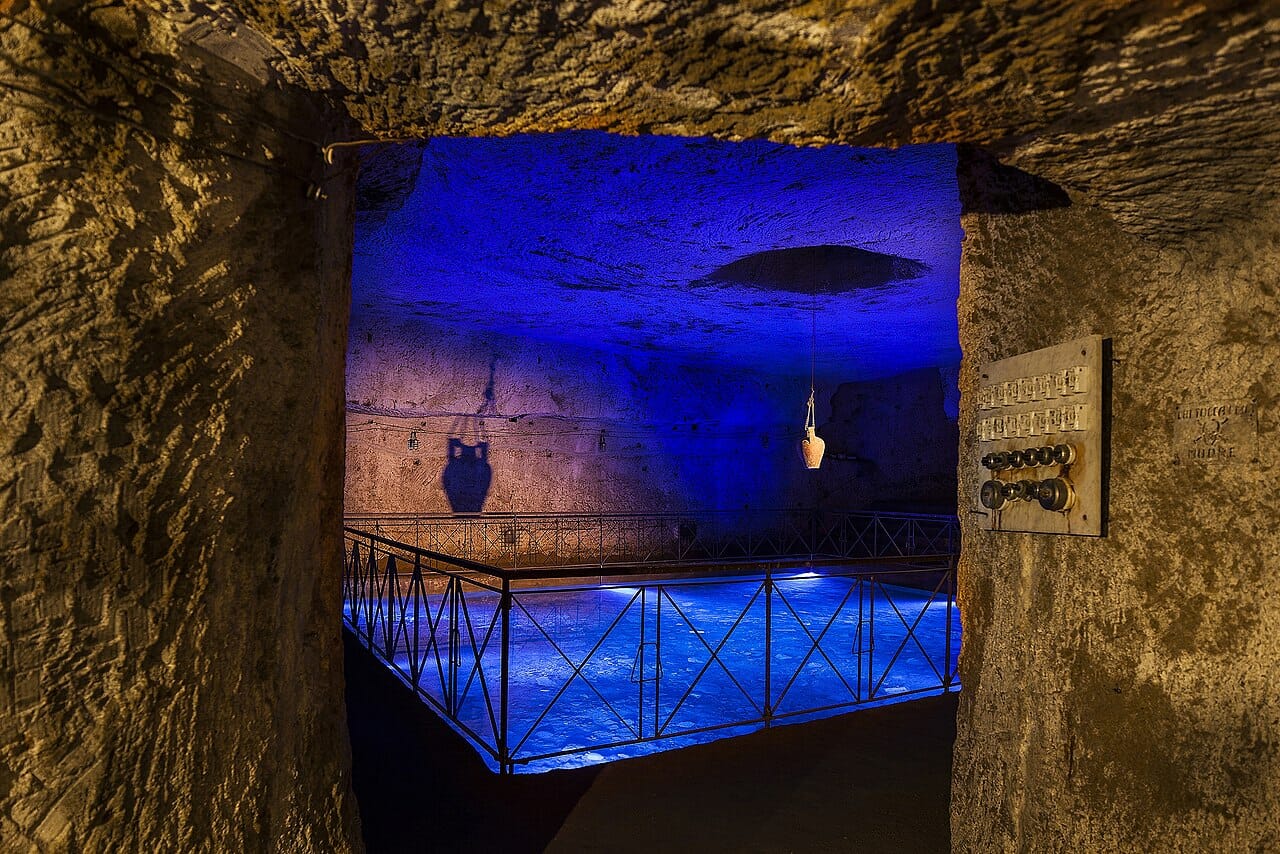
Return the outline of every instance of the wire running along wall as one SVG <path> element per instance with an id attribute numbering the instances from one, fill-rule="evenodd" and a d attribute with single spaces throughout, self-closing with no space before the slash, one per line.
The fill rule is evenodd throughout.
<path id="1" fill-rule="evenodd" d="M 954 603 L 954 571 L 958 540 L 954 517 L 830 513 L 798 532 L 794 520 L 775 519 L 772 538 L 713 537 L 703 518 L 702 542 L 695 550 L 686 514 L 527 515 L 465 520 L 478 551 L 503 548 L 514 561 L 543 551 L 514 548 L 522 542 L 545 545 L 544 532 L 592 531 L 596 544 L 577 555 L 625 571 L 654 565 L 634 559 L 641 556 L 717 553 L 747 560 L 789 560 L 790 567 L 738 568 L 708 573 L 602 579 L 580 567 L 500 566 L 413 545 L 382 534 L 347 526 L 344 590 L 346 624 L 362 642 L 484 755 L 491 766 L 505 773 L 540 770 L 632 755 L 958 687 L 955 672 L 959 625 Z M 414 531 L 419 542 L 454 541 L 460 534 L 451 517 L 384 517 L 375 523 L 387 533 Z M 662 550 L 646 539 L 642 551 L 598 548 L 605 532 L 671 528 L 679 544 Z M 794 568 L 800 553 L 822 566 L 808 573 Z M 878 564 L 838 565 L 839 561 L 871 558 Z"/>

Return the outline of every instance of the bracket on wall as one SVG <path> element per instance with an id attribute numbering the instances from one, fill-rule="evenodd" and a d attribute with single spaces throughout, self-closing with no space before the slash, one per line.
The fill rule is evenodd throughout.
<path id="1" fill-rule="evenodd" d="M 977 465 L 981 471 L 977 499 L 986 510 L 989 530 L 1091 536 L 1105 536 L 1107 472 L 1109 461 L 1110 340 L 1094 335 L 983 365 L 977 401 Z"/>

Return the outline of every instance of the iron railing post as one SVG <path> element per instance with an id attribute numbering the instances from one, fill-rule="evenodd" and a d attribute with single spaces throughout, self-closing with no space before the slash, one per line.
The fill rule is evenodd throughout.
<path id="1" fill-rule="evenodd" d="M 640 620 L 638 682 L 637 731 L 642 739 L 644 734 L 644 727 L 643 722 L 645 673 L 644 669 L 645 665 L 646 627 L 647 618 L 646 611 L 646 600 L 647 586 L 641 586 L 640 593 Z M 656 736 L 656 715 L 655 717 L 655 738 Z"/>
<path id="2" fill-rule="evenodd" d="M 510 627 L 511 597 L 510 580 L 505 578 L 502 583 L 501 604 L 501 675 L 500 719 L 498 737 L 498 751 L 502 774 L 512 773 L 513 765 L 509 754 L 508 727 L 510 680 Z"/>
<path id="3" fill-rule="evenodd" d="M 862 665 L 865 597 L 865 587 L 864 580 L 860 577 L 854 580 L 858 587 L 858 615 L 857 628 L 855 634 L 856 664 L 857 676 L 855 694 L 855 700 L 863 701 Z"/>
<path id="4" fill-rule="evenodd" d="M 383 600 L 386 611 L 383 621 L 383 639 L 384 655 L 390 662 L 394 662 L 398 633 L 396 622 L 396 616 L 399 594 L 399 588 L 398 584 L 399 576 L 394 554 L 389 553 L 385 570 L 384 594 Z"/>
<path id="5" fill-rule="evenodd" d="M 765 589 L 764 654 L 765 658 L 764 667 L 764 694 L 763 715 L 766 728 L 771 726 L 773 714 L 771 681 L 772 649 L 772 594 L 773 584 L 771 571 L 766 570 L 765 577 Z"/>
<path id="6" fill-rule="evenodd" d="M 953 556 L 948 559 L 947 580 L 947 599 L 945 641 L 944 688 L 949 691 L 953 680 L 953 661 L 951 649 L 952 619 L 952 612 L 954 597 L 956 558 Z"/>
<path id="7" fill-rule="evenodd" d="M 410 666 L 411 676 L 416 690 L 420 682 L 422 670 L 421 663 L 421 648 L 420 629 L 422 612 L 423 582 L 421 562 L 421 554 L 415 554 L 414 568 L 411 583 L 414 613 L 412 643 L 410 647 Z"/>
<path id="8" fill-rule="evenodd" d="M 657 591 L 657 609 L 655 633 L 656 634 L 655 649 L 654 710 L 654 738 L 660 737 L 659 726 L 661 718 L 660 693 L 661 683 L 662 621 L 662 610 L 663 586 L 658 586 Z M 643 729 L 640 734 L 643 738 Z"/>
<path id="9" fill-rule="evenodd" d="M 868 669 L 868 700 L 874 699 L 876 686 L 874 671 L 875 623 L 876 580 L 873 574 L 869 579 L 871 587 L 871 594 L 869 606 L 868 635 Z"/>
<path id="10" fill-rule="evenodd" d="M 461 594 L 460 581 L 455 577 L 451 576 L 448 584 L 450 603 L 449 634 L 449 697 L 448 707 L 450 715 L 456 717 L 458 711 L 457 694 L 457 683 L 460 654 L 460 633 L 457 625 L 458 611 L 458 598 Z"/>
<path id="11" fill-rule="evenodd" d="M 370 542 L 366 581 L 367 596 L 369 601 L 366 612 L 366 621 L 365 634 L 367 644 L 371 650 L 374 648 L 373 641 L 374 621 L 372 596 L 376 589 L 377 561 L 372 538 Z"/>

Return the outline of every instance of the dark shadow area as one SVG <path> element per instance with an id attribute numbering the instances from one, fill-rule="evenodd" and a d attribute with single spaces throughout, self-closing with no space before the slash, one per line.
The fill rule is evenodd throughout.
<path id="1" fill-rule="evenodd" d="M 468 445 L 459 438 L 448 438 L 448 460 L 442 473 L 442 485 L 453 513 L 478 513 L 482 511 L 492 479 L 492 469 L 488 459 L 489 442 Z"/>
<path id="2" fill-rule="evenodd" d="M 950 849 L 949 806 L 957 695 L 950 694 L 767 730 L 741 737 L 587 768 L 502 778 L 488 771 L 472 748 L 444 724 L 393 675 L 344 630 L 347 704 L 351 737 L 354 787 L 360 808 L 364 839 L 370 854 L 393 852 L 680 851 L 945 852 Z"/>
<path id="3" fill-rule="evenodd" d="M 383 223 L 389 213 L 399 210 L 411 195 L 417 183 L 424 144 L 389 144 L 371 145 L 360 151 L 360 167 L 356 188 L 356 211 L 359 227 L 371 227 Z"/>
<path id="4" fill-rule="evenodd" d="M 369 854 L 397 854 L 401 852 L 541 852 L 598 773 L 599 767 L 505 777 L 490 772 L 473 749 L 428 709 L 411 691 L 344 630 L 346 697 L 353 763 L 353 785 L 360 808 L 363 836 Z"/>
<path id="5" fill-rule="evenodd" d="M 1012 214 L 1067 207 L 1071 204 L 1068 194 L 1058 185 L 1019 169 L 1002 164 L 989 152 L 975 145 L 957 144 L 957 177 L 962 213 Z"/>
<path id="6" fill-rule="evenodd" d="M 492 482 L 493 471 L 489 461 L 490 439 L 485 427 L 485 417 L 497 417 L 495 385 L 496 358 L 491 360 L 488 381 L 483 393 L 483 400 L 475 415 L 456 418 L 451 431 L 455 434 L 447 439 L 447 461 L 441 476 L 442 487 L 453 513 L 481 513 Z M 468 436 L 472 442 L 465 441 Z"/>
<path id="7" fill-rule="evenodd" d="M 917 260 L 841 245 L 820 245 L 761 251 L 744 256 L 718 268 L 694 285 L 727 284 L 761 290 L 808 294 L 837 294 L 884 287 L 896 282 L 918 278 L 928 272 L 929 266 Z"/>
<path id="8" fill-rule="evenodd" d="M 671 852 L 829 852 L 941 854 L 950 850 L 949 806 L 957 695 L 950 694 L 764 731 L 747 736 L 606 765 L 553 840 L 548 851 Z"/>

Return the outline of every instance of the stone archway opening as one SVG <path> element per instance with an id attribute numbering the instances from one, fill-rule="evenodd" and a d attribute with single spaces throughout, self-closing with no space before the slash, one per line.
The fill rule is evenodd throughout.
<path id="1" fill-rule="evenodd" d="M 961 232 L 956 148 L 943 145 L 884 150 L 566 132 L 492 139 L 445 138 L 407 145 L 375 145 L 360 153 L 347 377 L 347 510 L 351 526 L 472 560 L 581 564 L 575 549 L 583 523 L 602 539 L 619 533 L 588 517 L 619 515 L 671 528 L 671 537 L 700 546 L 729 512 L 760 540 L 772 535 L 776 511 L 866 515 L 866 536 L 911 541 L 915 525 L 955 525 L 959 349 L 957 318 Z M 865 578 L 849 576 L 812 630 L 844 656 L 831 672 L 853 693 L 849 708 L 923 690 L 904 675 L 911 664 L 943 674 L 935 691 L 953 687 L 960 615 L 950 608 L 955 579 L 902 573 L 893 588 L 859 587 Z M 939 624 L 917 652 L 907 634 L 888 642 L 877 669 L 872 636 L 876 596 L 884 615 L 918 594 L 914 608 Z M 804 471 L 795 448 L 812 366 L 819 390 L 819 429 L 830 454 L 819 472 Z M 780 628 L 771 659 L 781 674 L 762 714 L 794 713 L 806 685 L 791 694 L 784 660 L 836 655 L 821 644 L 792 656 Z M 474 737 L 443 685 L 422 698 Z M 376 638 L 368 617 L 354 616 L 356 634 L 392 662 L 399 647 Z M 489 525 L 510 527 L 511 541 L 476 549 L 471 535 Z M 534 690 L 555 693 L 557 673 L 546 670 Z M 783 608 L 769 579 L 759 600 Z M 644 731 L 643 715 L 635 727 L 655 746 L 666 733 Z M 804 567 L 826 569 L 809 544 Z M 408 666 L 409 681 L 420 689 L 423 667 Z M 582 631 L 590 627 L 589 609 L 574 608 Z M 672 653 L 655 648 L 671 681 Z M 601 644 L 622 631 L 601 625 Z M 681 726 L 695 726 L 682 704 Z M 431 593 L 417 595 L 431 614 Z M 949 769 L 949 747 L 936 760 Z M 463 492 L 479 500 L 460 508 Z"/>

